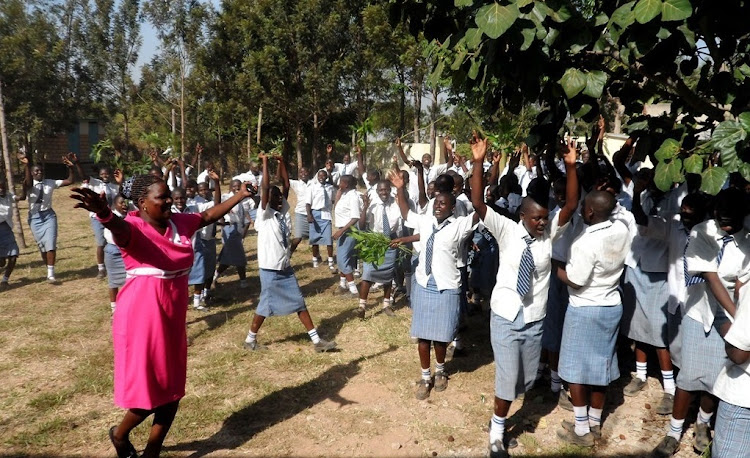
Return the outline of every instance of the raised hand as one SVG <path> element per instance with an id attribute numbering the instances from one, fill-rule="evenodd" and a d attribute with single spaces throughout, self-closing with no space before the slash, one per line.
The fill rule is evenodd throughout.
<path id="1" fill-rule="evenodd" d="M 114 178 L 116 183 L 121 184 L 123 184 L 122 183 L 124 179 L 124 175 L 121 169 L 115 169 L 113 173 Z"/>
<path id="2" fill-rule="evenodd" d="M 401 142 L 401 138 L 399 137 L 397 137 L 394 142 L 394 143 L 397 148 L 401 148 L 402 144 Z"/>
<path id="3" fill-rule="evenodd" d="M 486 138 L 484 139 L 480 139 L 475 135 L 471 142 L 472 159 L 479 164 L 483 163 L 486 154 L 488 142 Z"/>
<path id="4" fill-rule="evenodd" d="M 28 158 L 27 157 L 24 153 L 20 152 L 18 154 L 17 152 L 17 157 L 18 161 L 24 164 L 28 164 L 29 162 Z"/>
<path id="5" fill-rule="evenodd" d="M 417 168 L 418 170 L 423 168 L 424 167 L 421 161 L 417 160 L 413 160 L 410 165 L 413 167 Z"/>
<path id="6" fill-rule="evenodd" d="M 99 194 L 88 188 L 73 188 L 72 190 L 73 194 L 69 197 L 80 202 L 75 204 L 74 208 L 82 208 L 91 212 L 98 214 L 105 212 L 108 208 L 106 197 L 104 192 Z"/>
<path id="7" fill-rule="evenodd" d="M 238 194 L 244 198 L 251 197 L 257 194 L 257 188 L 250 182 L 245 181 L 239 188 Z M 255 189 L 255 192 L 251 191 Z"/>
<path id="8" fill-rule="evenodd" d="M 219 177 L 217 173 L 213 170 L 209 170 L 208 173 L 208 178 L 212 180 L 219 180 Z"/>
<path id="9" fill-rule="evenodd" d="M 403 189 L 404 185 L 404 181 L 400 172 L 401 171 L 391 170 L 388 174 L 388 180 L 398 189 Z"/>
<path id="10" fill-rule="evenodd" d="M 452 142 L 450 136 L 447 136 L 443 138 L 443 142 L 445 147 L 448 152 L 452 151 Z"/>
<path id="11" fill-rule="evenodd" d="M 364 193 L 362 196 L 363 208 L 365 209 L 369 208 L 370 202 L 369 193 Z"/>
<path id="12" fill-rule="evenodd" d="M 577 151 L 575 141 L 571 138 L 569 138 L 566 147 L 563 157 L 564 163 L 567 165 L 571 165 L 575 166 L 577 158 Z"/>
<path id="13" fill-rule="evenodd" d="M 73 163 L 67 156 L 63 156 L 62 159 L 63 164 L 67 166 L 68 167 L 73 167 Z"/>
<path id="14" fill-rule="evenodd" d="M 78 162 L 78 159 L 76 154 L 72 152 L 70 152 L 65 156 L 71 163 L 75 163 Z"/>
<path id="15" fill-rule="evenodd" d="M 326 148 L 326 152 L 328 156 L 329 155 L 333 152 L 333 148 L 332 144 L 327 144 Z"/>

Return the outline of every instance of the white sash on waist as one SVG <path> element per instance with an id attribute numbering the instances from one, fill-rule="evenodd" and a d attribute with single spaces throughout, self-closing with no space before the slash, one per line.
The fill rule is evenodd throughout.
<path id="1" fill-rule="evenodd" d="M 175 271 L 166 271 L 161 269 L 150 267 L 138 267 L 130 270 L 126 270 L 126 276 L 130 278 L 142 276 L 146 276 L 164 279 L 171 279 L 187 275 L 190 273 L 191 268 Z"/>

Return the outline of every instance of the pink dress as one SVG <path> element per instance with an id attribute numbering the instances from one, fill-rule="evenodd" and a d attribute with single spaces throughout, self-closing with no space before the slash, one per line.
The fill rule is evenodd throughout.
<path id="1" fill-rule="evenodd" d="M 172 214 L 170 224 L 163 235 L 139 217 L 137 211 L 129 214 L 125 221 L 131 226 L 131 237 L 128 245 L 120 247 L 127 274 L 127 281 L 118 294 L 112 327 L 114 348 L 114 385 L 115 403 L 122 408 L 152 409 L 182 398 L 185 393 L 187 350 L 186 327 L 186 314 L 188 303 L 188 274 L 193 262 L 193 251 L 191 237 L 201 224 L 201 214 Z"/>

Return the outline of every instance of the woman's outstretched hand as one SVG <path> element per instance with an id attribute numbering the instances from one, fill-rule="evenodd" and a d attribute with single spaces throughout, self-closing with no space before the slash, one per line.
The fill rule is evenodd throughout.
<path id="1" fill-rule="evenodd" d="M 82 208 L 94 213 L 99 214 L 105 213 L 108 208 L 108 204 L 104 192 L 99 194 L 88 188 L 72 188 L 73 193 L 70 197 L 75 200 L 79 201 L 79 203 L 75 204 L 74 208 Z"/>

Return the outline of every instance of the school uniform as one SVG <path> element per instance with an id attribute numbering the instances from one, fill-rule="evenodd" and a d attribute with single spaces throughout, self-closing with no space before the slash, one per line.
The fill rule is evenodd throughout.
<path id="1" fill-rule="evenodd" d="M 712 391 L 715 380 L 727 360 L 724 342 L 718 331 L 719 327 L 730 319 L 709 289 L 708 284 L 693 276 L 708 272 L 715 272 L 728 292 L 730 297 L 734 297 L 735 281 L 750 281 L 750 238 L 744 229 L 730 236 L 720 229 L 715 220 L 708 220 L 693 227 L 685 254 L 687 269 L 685 279 L 687 285 L 686 314 L 681 323 L 682 346 L 682 367 L 676 379 L 676 386 L 685 391 Z"/>
<path id="2" fill-rule="evenodd" d="M 344 192 L 336 203 L 334 211 L 335 224 L 337 229 L 346 226 L 353 219 L 359 219 L 361 213 L 359 193 L 355 189 L 351 189 Z M 337 245 L 337 259 L 338 269 L 341 274 L 352 274 L 356 266 L 357 261 L 355 247 L 356 242 L 347 231 L 338 238 Z"/>
<path id="3" fill-rule="evenodd" d="M 104 247 L 104 263 L 107 271 L 108 289 L 120 288 L 125 285 L 126 277 L 126 271 L 121 252 L 119 248 L 114 241 L 111 231 L 104 227 L 103 234 L 106 243 Z M 120 218 L 125 218 L 127 214 L 123 215 L 118 210 L 113 210 L 113 213 Z"/>
<path id="4" fill-rule="evenodd" d="M 104 193 L 109 207 L 114 209 L 114 203 L 115 199 L 119 193 L 119 184 L 110 182 L 106 183 L 99 179 L 90 176 L 88 183 L 84 183 L 83 187 L 86 187 L 98 194 Z M 89 212 L 90 222 L 97 247 L 104 247 L 107 243 L 103 236 L 104 227 L 96 217 L 95 212 Z"/>
<path id="5" fill-rule="evenodd" d="M 712 452 L 712 457 L 719 458 L 730 458 L 750 456 L 750 361 L 737 365 L 728 359 L 716 379 L 713 388 L 713 394 L 720 399 L 716 420 Z M 724 337 L 724 341 L 742 351 L 750 351 L 750 293 L 747 288 L 743 288 L 740 293 L 740 299 L 734 321 L 730 329 Z"/>
<path id="6" fill-rule="evenodd" d="M 495 396 L 510 402 L 532 387 L 535 380 L 541 349 L 542 334 L 551 270 L 551 244 L 565 232 L 567 225 L 559 227 L 559 214 L 547 225 L 542 236 L 536 239 L 530 236 L 522 222 L 516 222 L 495 212 L 492 208 L 488 207 L 483 221 L 485 226 L 497 241 L 500 257 L 496 280 L 490 300 L 491 314 L 490 321 L 491 341 L 495 362 Z"/>
<path id="7" fill-rule="evenodd" d="M 346 164 L 342 163 L 334 163 L 334 171 L 339 177 L 349 175 L 357 177 L 358 175 L 358 162 L 350 162 Z"/>
<path id="8" fill-rule="evenodd" d="M 558 370 L 561 378 L 569 383 L 600 386 L 605 386 L 620 377 L 615 347 L 622 311 L 620 294 L 617 290 L 627 254 L 630 249 L 631 238 L 627 227 L 616 221 L 609 221 L 587 226 L 571 245 L 569 258 L 566 268 L 568 280 L 582 287 L 578 289 L 568 288 L 570 302 L 565 315 Z"/>
<path id="9" fill-rule="evenodd" d="M 316 180 L 308 180 L 307 182 L 300 180 L 289 180 L 290 186 L 296 197 L 296 204 L 294 210 L 293 238 L 298 239 L 309 238 L 309 223 L 307 219 L 307 214 L 306 205 L 309 199 L 310 190 Z"/>
<path id="10" fill-rule="evenodd" d="M 433 165 L 427 168 L 423 168 L 423 177 L 425 188 L 426 191 L 428 184 L 435 181 L 438 176 L 447 172 L 447 163 L 442 163 L 444 164 Z M 411 169 L 414 174 L 418 176 L 417 168 L 412 167 Z"/>
<path id="11" fill-rule="evenodd" d="M 207 271 L 207 263 L 205 258 L 206 248 L 202 237 L 199 230 L 194 233 L 191 239 L 194 255 L 193 264 L 188 276 L 188 285 L 201 285 L 205 283 L 207 276 L 213 274 L 213 266 Z M 172 209 L 173 213 L 200 213 L 213 206 L 213 202 L 208 203 L 201 197 L 202 202 L 197 205 L 187 205 L 182 212 L 174 206 Z"/>
<path id="12" fill-rule="evenodd" d="M 334 189 L 332 185 L 326 183 L 322 185 L 316 178 L 308 187 L 308 197 L 305 203 L 310 205 L 311 211 L 313 218 L 313 222 L 309 224 L 309 241 L 310 245 L 332 245 L 332 229 L 331 212 L 334 194 Z"/>
<path id="13" fill-rule="evenodd" d="M 289 206 L 284 198 L 281 211 L 274 210 L 269 204 L 258 213 L 258 217 L 256 221 L 256 229 L 258 233 L 257 246 L 259 273 L 261 284 L 261 292 L 256 314 L 264 317 L 289 315 L 306 309 L 303 297 L 293 270 L 290 263 L 291 249 L 291 219 L 288 212 Z"/>
<path id="14" fill-rule="evenodd" d="M 413 311 L 410 335 L 422 339 L 441 342 L 451 342 L 457 331 L 460 311 L 461 277 L 459 269 L 456 265 L 461 244 L 470 237 L 474 229 L 473 216 L 455 217 L 451 216 L 439 224 L 433 215 L 420 215 L 410 210 L 407 217 L 407 222 L 421 237 L 423 249 L 420 253 L 412 287 L 411 302 Z"/>
<path id="15" fill-rule="evenodd" d="M 687 245 L 689 232 L 680 221 L 650 215 L 647 227 L 639 227 L 642 236 L 664 241 L 668 246 L 668 264 L 667 283 L 668 291 L 667 314 L 667 344 L 672 362 L 676 367 L 682 367 L 680 325 L 684 313 L 687 288 L 685 282 L 685 253 Z"/>
<path id="16" fill-rule="evenodd" d="M 247 262 L 243 245 L 243 240 L 245 228 L 248 222 L 248 212 L 244 202 L 252 199 L 246 199 L 234 206 L 225 216 L 225 224 L 222 231 L 222 240 L 223 246 L 219 256 L 219 264 L 242 267 L 246 266 Z M 222 195 L 222 203 L 234 196 L 233 192 Z"/>
<path id="17" fill-rule="evenodd" d="M 57 234 L 58 226 L 56 214 L 52 208 L 52 197 L 53 191 L 62 185 L 63 180 L 57 180 L 45 179 L 41 181 L 33 180 L 32 185 L 28 192 L 29 209 L 28 216 L 28 222 L 34 237 L 39 247 L 40 251 L 45 252 L 56 250 Z"/>
<path id="18" fill-rule="evenodd" d="M 196 237 L 199 237 L 202 248 L 203 268 L 204 274 L 203 283 L 210 283 L 213 277 L 214 271 L 216 267 L 217 259 L 216 224 L 212 223 L 203 227 L 196 232 Z M 214 206 L 214 202 L 203 199 L 203 202 L 196 202 L 195 206 L 199 212 L 203 212 Z"/>
<path id="19" fill-rule="evenodd" d="M 629 228 L 632 238 L 631 250 L 626 260 L 625 279 L 623 283 L 623 317 L 620 332 L 630 339 L 659 348 L 667 348 L 669 340 L 667 318 L 667 306 L 669 298 L 669 291 L 667 283 L 668 261 L 668 246 L 666 241 L 641 235 L 636 224 L 632 224 Z M 667 207 L 658 206 L 649 196 L 648 190 L 641 193 L 643 210 L 647 215 L 658 216 L 665 219 L 671 219 L 674 214 L 668 213 Z"/>
<path id="20" fill-rule="evenodd" d="M 210 190 L 214 190 L 215 186 L 214 180 L 210 179 L 208 170 L 203 170 L 202 172 L 198 174 L 196 181 L 200 184 L 201 183 L 208 183 L 208 186 Z"/>
<path id="21" fill-rule="evenodd" d="M 398 237 L 402 232 L 402 228 L 403 224 L 400 209 L 397 203 L 394 199 L 389 197 L 388 201 L 384 203 L 380 198 L 370 204 L 367 210 L 367 227 L 373 232 L 383 234 L 387 237 L 393 239 Z M 399 248 L 389 248 L 386 252 L 384 261 L 379 265 L 375 265 L 372 263 L 364 263 L 363 267 L 362 280 L 377 283 L 390 283 L 395 277 L 394 273 L 399 252 Z"/>
<path id="22" fill-rule="evenodd" d="M 15 201 L 15 197 L 10 191 L 6 191 L 6 195 L 0 198 L 0 258 L 6 258 L 20 255 L 13 231 L 13 220 L 12 211 Z"/>

